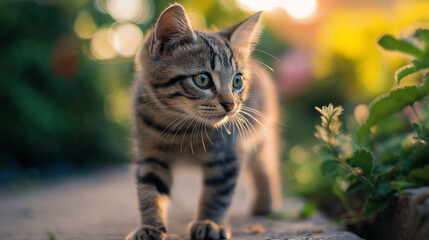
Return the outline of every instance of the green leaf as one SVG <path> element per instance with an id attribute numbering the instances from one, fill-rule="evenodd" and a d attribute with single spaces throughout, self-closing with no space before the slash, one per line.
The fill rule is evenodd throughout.
<path id="1" fill-rule="evenodd" d="M 51 240 L 56 240 L 56 238 L 54 234 L 50 232 L 48 232 L 48 239 Z"/>
<path id="2" fill-rule="evenodd" d="M 409 122 L 399 117 L 394 116 L 396 117 L 391 116 L 382 121 L 383 122 L 378 123 L 377 128 L 374 132 L 377 135 L 381 135 L 390 134 L 393 132 L 398 132 L 403 131 L 409 128 Z"/>
<path id="3" fill-rule="evenodd" d="M 421 70 L 427 68 L 429 68 L 429 59 L 423 58 L 421 59 L 416 59 L 412 61 L 412 63 L 415 67 L 417 70 Z"/>
<path id="4" fill-rule="evenodd" d="M 320 169 L 322 176 L 324 176 L 328 174 L 332 174 L 330 175 L 335 176 L 336 174 L 336 172 L 339 166 L 339 162 L 335 160 L 327 160 L 321 163 L 323 164 L 320 165 Z"/>
<path id="5" fill-rule="evenodd" d="M 418 134 L 421 132 L 422 126 L 421 128 L 420 124 L 416 123 L 411 124 L 413 125 L 413 127 Z"/>
<path id="6" fill-rule="evenodd" d="M 366 182 L 364 181 L 360 178 L 356 178 L 356 180 L 351 184 L 349 186 L 346 191 L 346 193 L 354 193 L 360 190 L 362 190 L 366 188 Z"/>
<path id="7" fill-rule="evenodd" d="M 366 150 L 362 149 L 359 149 L 354 152 L 353 156 L 347 159 L 346 161 L 353 167 L 360 169 L 362 175 L 366 177 L 368 177 L 371 175 L 373 166 L 373 158 L 371 154 Z"/>
<path id="8" fill-rule="evenodd" d="M 417 123 L 413 123 L 413 127 L 415 130 L 417 134 L 419 139 L 426 142 L 426 143 L 429 142 L 429 131 L 425 126 L 421 126 L 421 125 Z"/>
<path id="9" fill-rule="evenodd" d="M 405 77 L 412 74 L 417 72 L 418 71 L 414 65 L 413 64 L 409 64 L 407 65 L 406 65 L 397 70 L 395 74 L 395 78 L 396 84 L 398 84 L 399 85 L 401 80 Z"/>
<path id="10" fill-rule="evenodd" d="M 374 165 L 372 174 L 375 175 L 381 173 L 381 170 L 379 165 Z"/>
<path id="11" fill-rule="evenodd" d="M 382 200 L 368 200 L 368 201 L 364 206 L 365 211 L 364 212 L 364 216 L 369 216 L 375 212 L 376 211 L 380 211 L 384 210 L 387 206 L 389 202 L 389 198 Z"/>
<path id="12" fill-rule="evenodd" d="M 365 123 L 360 126 L 357 133 L 358 140 L 361 142 L 365 139 L 371 127 L 386 119 L 393 114 L 402 110 L 408 106 L 413 104 L 429 94 L 429 79 L 422 84 L 412 86 L 400 87 L 392 90 L 388 93 L 379 97 L 372 102 L 369 107 L 369 115 Z"/>
<path id="13" fill-rule="evenodd" d="M 410 176 L 422 179 L 428 181 L 429 181 L 429 165 L 427 165 L 421 168 L 418 168 L 411 171 L 410 170 L 409 176 Z"/>
<path id="14" fill-rule="evenodd" d="M 425 46 L 425 52 L 428 53 L 429 53 L 429 30 L 423 29 L 417 29 L 414 36 L 418 38 L 422 41 L 424 42 Z"/>
<path id="15" fill-rule="evenodd" d="M 384 182 L 380 184 L 379 184 L 377 188 L 372 192 L 373 197 L 379 198 L 383 198 L 384 197 L 390 193 L 392 192 L 392 191 L 389 185 L 385 182 Z"/>
<path id="16" fill-rule="evenodd" d="M 312 203 L 308 202 L 306 202 L 301 210 L 299 214 L 299 218 L 307 218 L 311 216 L 317 209 L 316 205 Z"/>
<path id="17" fill-rule="evenodd" d="M 401 174 L 405 175 L 409 175 L 408 174 L 410 170 L 410 160 L 408 157 L 407 159 L 403 159 L 400 164 L 401 166 Z"/>
<path id="18" fill-rule="evenodd" d="M 395 191 L 399 191 L 403 189 L 415 187 L 415 184 L 407 181 L 401 180 L 397 180 L 399 181 L 394 181 L 390 182 L 390 188 L 394 189 Z"/>
<path id="19" fill-rule="evenodd" d="M 427 144 L 419 144 L 421 145 L 417 145 L 413 151 L 412 151 L 408 157 L 407 161 L 411 162 L 410 163 L 410 170 L 416 169 L 420 167 L 424 167 L 428 163 L 429 149 L 429 145 Z M 406 174 L 409 175 L 409 174 L 410 173 Z"/>
<path id="20" fill-rule="evenodd" d="M 320 156 L 325 159 L 331 159 L 335 158 L 335 154 L 331 148 L 325 145 L 321 146 L 317 148 L 317 152 L 319 155 Z"/>
<path id="21" fill-rule="evenodd" d="M 421 50 L 411 43 L 404 40 L 399 40 L 390 35 L 384 35 L 379 39 L 378 44 L 382 47 L 387 50 L 394 50 L 398 51 L 415 56 L 419 58 L 424 56 L 424 54 Z"/>
<path id="22" fill-rule="evenodd" d="M 388 165 L 384 166 L 380 174 L 384 179 L 389 179 L 393 178 L 398 175 L 400 174 L 402 166 L 400 163 L 397 163 L 392 166 L 393 165 Z"/>
<path id="23" fill-rule="evenodd" d="M 322 108 L 316 107 L 314 108 L 322 114 L 322 116 L 328 119 L 338 117 L 343 112 L 343 108 L 340 106 L 334 107 L 331 102 L 328 106 L 322 106 Z"/>
<path id="24" fill-rule="evenodd" d="M 321 118 L 322 122 L 321 125 L 316 125 L 316 129 L 315 136 L 325 142 L 331 145 L 335 142 L 337 137 L 340 133 L 341 123 L 338 118 L 341 113 L 342 113 L 343 109 L 340 105 L 334 108 L 332 104 L 327 105 L 329 106 L 324 106 L 321 108 L 316 107 L 314 108 L 322 114 Z"/>

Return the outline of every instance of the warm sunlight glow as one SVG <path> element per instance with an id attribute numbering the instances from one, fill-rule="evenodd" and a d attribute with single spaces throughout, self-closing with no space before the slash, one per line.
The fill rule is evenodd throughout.
<path id="1" fill-rule="evenodd" d="M 136 25 L 132 24 L 119 24 L 121 25 L 112 26 L 113 33 L 113 37 L 111 39 L 113 43 L 113 47 L 114 47 L 118 54 L 124 57 L 131 57 L 135 54 L 143 40 L 143 34 L 141 30 Z"/>
<path id="2" fill-rule="evenodd" d="M 245 9 L 249 10 L 264 11 L 269 11 L 277 7 L 279 7 L 281 6 L 283 1 L 279 0 L 236 0 L 238 1 L 238 5 Z"/>
<path id="3" fill-rule="evenodd" d="M 116 57 L 117 53 L 112 45 L 109 40 L 109 31 L 107 28 L 103 28 L 96 32 L 94 36 L 91 40 L 90 48 L 91 52 L 92 55 L 98 59 L 102 60 L 107 59 L 111 59 L 115 57 Z"/>
<path id="4" fill-rule="evenodd" d="M 317 0 L 301 0 L 297 1 L 289 0 L 236 0 L 239 6 L 240 6 L 244 9 L 255 11 L 269 11 L 275 8 L 279 7 L 283 7 L 291 17 L 297 20 L 304 21 L 309 19 L 313 17 L 317 11 L 318 5 Z"/>
<path id="5" fill-rule="evenodd" d="M 301 20 L 306 20 L 312 17 L 313 17 L 317 10 L 318 4 L 317 0 L 301 0 L 297 1 L 281 1 L 284 2 L 283 6 L 290 16 L 296 19 Z"/>

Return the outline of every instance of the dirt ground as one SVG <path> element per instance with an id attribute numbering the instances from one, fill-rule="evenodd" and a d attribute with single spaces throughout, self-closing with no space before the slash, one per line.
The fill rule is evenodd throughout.
<path id="1" fill-rule="evenodd" d="M 138 227 L 139 218 L 133 170 L 132 166 L 125 166 L 96 172 L 65 177 L 54 181 L 36 182 L 1 189 L 0 198 L 0 240 L 31 240 L 35 239 L 78 240 L 121 240 L 132 230 Z M 303 220 L 291 218 L 278 220 L 262 217 L 256 218 L 248 216 L 248 212 L 253 194 L 246 190 L 247 180 L 246 176 L 241 176 L 239 184 L 230 211 L 230 224 L 232 231 L 232 239 L 244 240 L 261 239 L 361 239 L 353 234 L 339 230 L 319 214 L 315 214 L 312 218 Z M 180 168 L 175 171 L 168 222 L 169 239 L 187 239 L 187 224 L 195 214 L 199 194 L 201 186 L 201 175 L 197 169 L 190 169 Z M 302 202 L 295 198 L 288 198 L 284 200 L 283 208 L 290 216 L 295 214 L 302 208 Z"/>

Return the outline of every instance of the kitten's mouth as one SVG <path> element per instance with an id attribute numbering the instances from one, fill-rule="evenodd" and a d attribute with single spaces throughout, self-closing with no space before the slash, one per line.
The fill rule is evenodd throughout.
<path id="1" fill-rule="evenodd" d="M 228 121 L 228 119 L 234 116 L 238 111 L 239 110 L 234 109 L 234 110 L 227 112 L 220 113 L 216 114 L 198 114 L 198 116 L 202 118 L 205 124 L 207 124 L 215 126 L 219 125 L 227 121 Z"/>
<path id="2" fill-rule="evenodd" d="M 228 115 L 225 113 L 221 114 L 215 115 L 209 115 L 199 116 L 204 119 L 205 120 L 203 120 L 205 124 L 213 125 L 214 126 L 227 120 L 228 119 Z"/>
<path id="3" fill-rule="evenodd" d="M 226 122 L 232 117 L 235 115 L 236 111 L 232 112 L 229 112 L 217 115 L 211 116 L 207 116 L 203 117 L 208 120 L 205 122 L 211 125 L 216 126 L 217 126 L 221 125 Z"/>
<path id="4" fill-rule="evenodd" d="M 206 116 L 206 118 L 213 120 L 223 120 L 229 118 L 227 117 L 231 117 L 234 116 L 237 111 L 233 110 L 234 111 L 231 111 L 224 113 L 212 116 Z"/>

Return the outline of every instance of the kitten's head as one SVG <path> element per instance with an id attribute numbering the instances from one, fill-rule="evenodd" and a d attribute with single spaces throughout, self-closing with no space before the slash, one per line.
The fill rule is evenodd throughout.
<path id="1" fill-rule="evenodd" d="M 149 91 L 156 101 L 165 106 L 169 110 L 183 113 L 183 117 L 187 116 L 200 122 L 211 125 L 218 125 L 239 112 L 243 103 L 247 97 L 251 79 L 248 65 L 250 55 L 253 49 L 253 45 L 259 33 L 259 25 L 261 13 L 257 13 L 241 23 L 222 31 L 208 33 L 196 31 L 192 29 L 185 11 L 181 5 L 175 4 L 166 9 L 160 16 L 152 32 L 147 35 L 138 59 L 138 66 L 148 84 Z"/>

